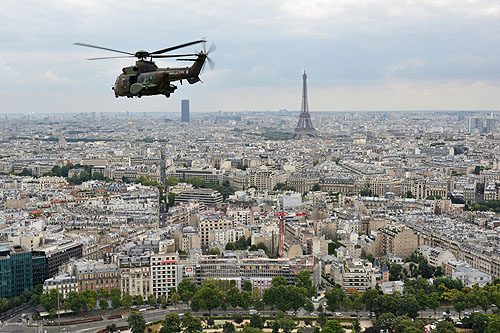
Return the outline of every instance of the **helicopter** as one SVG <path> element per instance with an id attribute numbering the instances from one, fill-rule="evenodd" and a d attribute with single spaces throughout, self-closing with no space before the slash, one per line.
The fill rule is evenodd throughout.
<path id="1" fill-rule="evenodd" d="M 118 76 L 112 89 L 116 98 L 125 96 L 129 98 L 156 95 L 163 95 L 168 98 L 178 88 L 171 83 L 179 80 L 182 86 L 183 79 L 192 84 L 201 81 L 199 75 L 203 69 L 207 61 L 212 69 L 215 64 L 212 59 L 207 56 L 216 49 L 213 43 L 207 51 L 205 48 L 206 40 L 202 39 L 177 45 L 152 52 L 144 50 L 140 50 L 134 53 L 88 44 L 82 43 L 74 43 L 73 45 L 99 49 L 124 54 L 127 56 L 117 56 L 90 58 L 86 60 L 116 59 L 117 58 L 137 58 L 135 65 L 122 68 L 122 73 Z M 194 63 L 189 67 L 159 68 L 153 60 L 158 58 L 177 58 L 176 61 L 191 61 Z M 197 53 L 179 54 L 164 54 L 175 50 L 200 43 L 203 45 L 203 50 Z"/>

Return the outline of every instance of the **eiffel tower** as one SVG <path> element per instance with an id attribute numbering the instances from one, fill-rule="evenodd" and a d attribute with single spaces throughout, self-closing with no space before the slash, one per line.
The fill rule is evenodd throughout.
<path id="1" fill-rule="evenodd" d="M 304 69 L 303 78 L 303 83 L 302 100 L 301 111 L 298 123 L 295 129 L 294 133 L 296 138 L 304 137 L 308 136 L 309 137 L 313 137 L 317 136 L 316 131 L 312 124 L 309 111 L 307 93 L 307 75 Z"/>

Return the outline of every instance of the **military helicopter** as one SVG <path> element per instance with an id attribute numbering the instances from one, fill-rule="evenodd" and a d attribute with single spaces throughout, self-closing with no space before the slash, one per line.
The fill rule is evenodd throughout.
<path id="1" fill-rule="evenodd" d="M 201 81 L 199 75 L 207 61 L 212 69 L 215 65 L 212 59 L 207 56 L 215 50 L 215 44 L 211 45 L 208 51 L 205 49 L 206 41 L 202 39 L 182 44 L 181 44 L 151 52 L 140 50 L 134 53 L 117 50 L 99 46 L 82 43 L 74 43 L 74 45 L 87 47 L 125 54 L 127 56 L 117 56 L 90 58 L 86 60 L 95 60 L 125 58 L 138 58 L 135 65 L 122 68 L 122 73 L 118 76 L 112 89 L 116 98 L 125 96 L 129 98 L 156 95 L 164 95 L 168 98 L 177 88 L 172 82 L 185 80 L 192 84 Z M 190 67 L 162 68 L 157 67 L 153 60 L 159 58 L 177 58 L 176 61 L 190 61 L 194 62 Z M 203 50 L 197 53 L 185 54 L 163 54 L 172 51 L 200 43 L 203 45 Z"/>

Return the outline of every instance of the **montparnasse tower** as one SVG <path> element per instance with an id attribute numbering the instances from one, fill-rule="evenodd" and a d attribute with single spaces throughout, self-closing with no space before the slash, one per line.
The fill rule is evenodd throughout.
<path id="1" fill-rule="evenodd" d="M 312 124 L 309 111 L 307 92 L 307 75 L 304 69 L 303 78 L 302 100 L 301 111 L 297 126 L 294 131 L 295 137 L 302 137 L 307 136 L 312 137 L 317 136 L 316 131 Z"/>

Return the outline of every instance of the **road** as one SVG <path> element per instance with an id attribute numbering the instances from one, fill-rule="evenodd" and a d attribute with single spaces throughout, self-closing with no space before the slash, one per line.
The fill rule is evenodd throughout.
<path id="1" fill-rule="evenodd" d="M 61 327 L 61 332 L 68 333 L 94 333 L 110 324 L 114 324 L 117 326 L 123 326 L 127 325 L 127 318 L 110 319 L 105 319 L 102 321 Z M 28 327 L 23 323 L 19 323 L 18 320 L 25 311 L 23 311 L 11 318 L 0 328 L 0 332 L 11 333 L 37 332 L 36 327 Z M 163 309 L 153 310 L 142 312 L 146 322 L 158 321 L 164 319 L 167 313 L 177 313 L 181 314 L 190 311 L 186 308 L 178 309 Z M 238 309 L 230 309 L 226 311 L 214 310 L 212 313 L 213 316 L 227 316 L 229 319 L 235 311 L 246 315 L 246 311 Z M 59 333 L 59 326 L 43 326 L 43 332 L 52 333 Z M 434 318 L 434 311 L 427 310 L 420 313 L 423 318 Z M 258 312 L 263 316 L 269 317 L 274 316 L 276 311 L 266 310 Z M 370 320 L 368 311 L 359 311 L 360 320 Z M 348 317 L 357 315 L 354 311 L 347 312 L 338 310 L 342 317 Z M 436 310 L 436 317 L 440 319 L 447 308 L 441 308 Z M 311 316 L 311 313 L 307 313 L 305 310 L 301 309 L 296 316 L 305 317 Z M 207 312 L 201 311 L 191 313 L 195 316 L 202 317 L 206 316 Z M 450 313 L 453 318 L 458 318 L 458 313 L 450 309 Z M 65 318 L 61 321 L 68 321 L 72 318 Z M 106 318 L 110 313 L 102 317 Z M 41 332 L 41 328 L 38 328 L 38 332 Z M 314 315 L 318 315 L 315 311 Z M 313 302 L 317 304 L 318 302 Z"/>

